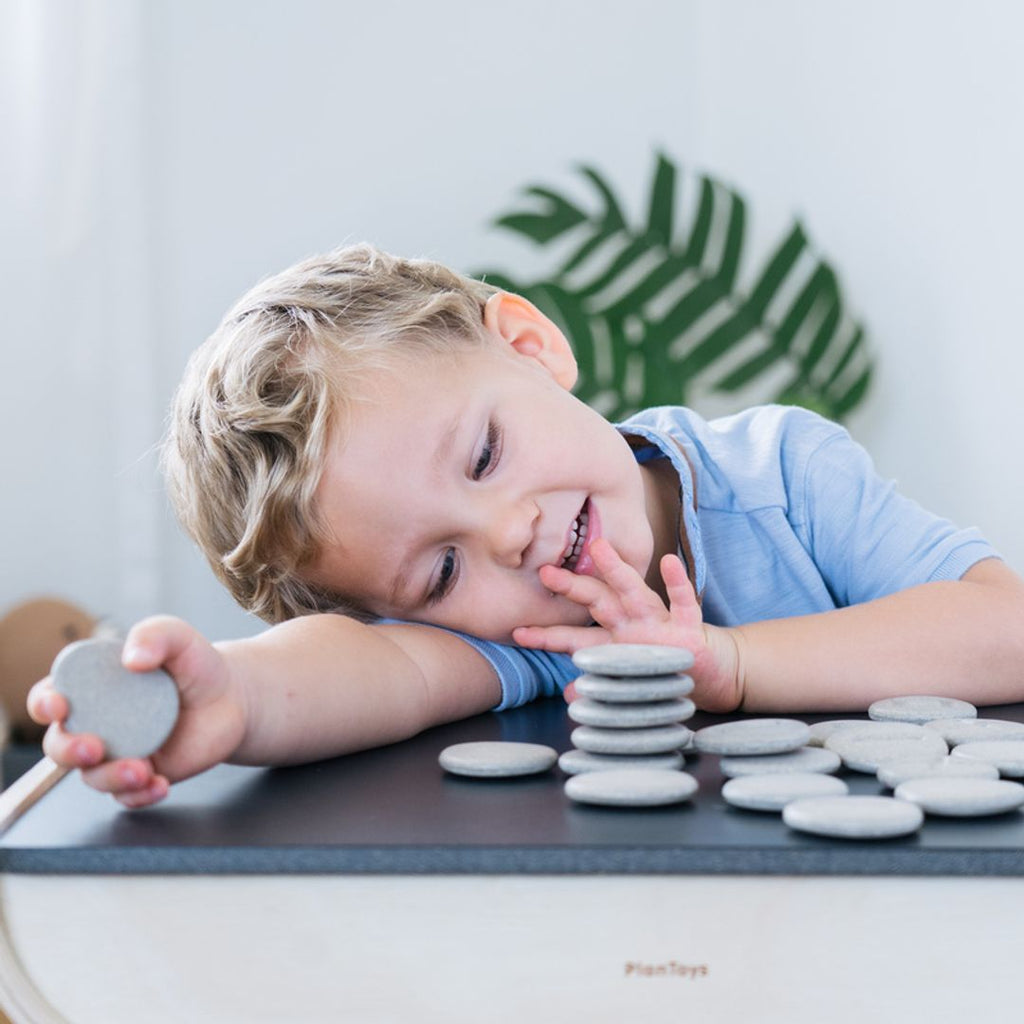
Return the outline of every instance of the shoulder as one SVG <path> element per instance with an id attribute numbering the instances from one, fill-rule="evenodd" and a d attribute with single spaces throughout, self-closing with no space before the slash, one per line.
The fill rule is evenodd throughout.
<path id="1" fill-rule="evenodd" d="M 809 465 L 818 453 L 838 441 L 850 440 L 844 428 L 807 409 L 792 406 L 762 405 L 727 416 L 707 420 L 685 407 L 659 407 L 642 412 L 619 426 L 627 434 L 631 426 L 638 425 L 672 438 L 683 448 L 698 478 L 701 504 L 746 511 L 764 505 L 787 505 L 792 491 L 803 486 Z"/>

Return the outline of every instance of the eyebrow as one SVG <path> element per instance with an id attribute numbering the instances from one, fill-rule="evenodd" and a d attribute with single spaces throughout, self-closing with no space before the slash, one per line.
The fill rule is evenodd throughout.
<path id="1" fill-rule="evenodd" d="M 432 464 L 436 471 L 450 458 L 459 427 L 463 420 L 461 413 L 457 412 L 450 420 L 440 437 L 432 458 Z"/>
<path id="2" fill-rule="evenodd" d="M 431 459 L 431 464 L 437 472 L 450 459 L 456 437 L 464 417 L 457 411 L 448 422 L 441 434 Z M 399 569 L 388 590 L 388 604 L 394 608 L 400 608 L 404 604 L 401 600 L 408 590 L 410 585 L 408 573 L 403 568 Z M 422 598 L 416 598 L 411 604 L 414 607 L 422 604 Z M 405 602 L 406 607 L 410 606 L 409 602 Z M 409 559 L 406 559 L 403 565 L 408 563 Z"/>

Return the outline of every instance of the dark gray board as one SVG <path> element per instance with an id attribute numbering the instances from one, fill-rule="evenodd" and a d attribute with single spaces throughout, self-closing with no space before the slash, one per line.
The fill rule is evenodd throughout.
<path id="1" fill-rule="evenodd" d="M 731 809 L 720 797 L 722 778 L 716 756 L 690 757 L 688 769 L 700 779 L 700 791 L 690 803 L 647 811 L 573 805 L 563 794 L 564 776 L 557 768 L 538 777 L 500 781 L 465 779 L 444 774 L 436 757 L 449 744 L 472 740 L 526 740 L 568 750 L 571 727 L 562 700 L 555 699 L 434 729 L 404 743 L 305 766 L 271 769 L 222 766 L 177 786 L 165 803 L 141 812 L 128 812 L 72 775 L 18 821 L 0 841 L 0 870 L 18 873 L 236 874 L 305 873 L 630 873 L 1024 875 L 1024 813 L 969 820 L 928 819 L 920 833 L 908 838 L 880 841 L 831 840 L 791 832 L 777 815 Z M 880 785 L 869 776 L 845 772 L 853 792 L 882 793 Z M 1024 704 L 984 709 L 983 716 L 1024 721 Z M 698 715 L 690 724 L 696 727 L 743 716 Z M 808 722 L 858 715 L 799 716 Z"/>

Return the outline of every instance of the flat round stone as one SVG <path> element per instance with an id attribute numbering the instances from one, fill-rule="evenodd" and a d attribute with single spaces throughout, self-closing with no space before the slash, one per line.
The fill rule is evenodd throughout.
<path id="1" fill-rule="evenodd" d="M 835 729 L 825 742 L 826 748 L 832 736 L 841 735 L 845 736 L 854 735 L 879 739 L 885 739 L 905 737 L 917 737 L 927 732 L 923 725 L 906 722 L 883 722 L 864 720 L 851 722 L 847 727 Z"/>
<path id="2" fill-rule="evenodd" d="M 841 720 L 830 720 L 814 723 L 809 726 L 810 737 L 806 745 L 813 746 L 824 746 L 828 737 L 840 729 L 867 724 L 864 719 L 845 719 Z"/>
<path id="3" fill-rule="evenodd" d="M 980 778 L 995 779 L 999 777 L 999 771 L 994 765 L 978 760 L 956 759 L 951 756 L 922 758 L 890 762 L 879 767 L 876 775 L 882 784 L 892 789 L 904 782 L 922 778 Z"/>
<path id="4" fill-rule="evenodd" d="M 1024 739 L 1024 723 L 998 719 L 955 719 L 935 720 L 924 723 L 925 727 L 939 733 L 951 747 L 970 742 L 986 740 L 997 740 Z"/>
<path id="5" fill-rule="evenodd" d="M 596 754 L 577 749 L 572 749 L 560 754 L 558 761 L 559 767 L 567 774 L 573 775 L 596 771 L 650 769 L 677 771 L 684 767 L 686 758 L 680 753 L 675 751 L 663 754 L 641 755 L 636 756 Z"/>
<path id="6" fill-rule="evenodd" d="M 796 772 L 787 774 L 750 775 L 729 779 L 722 788 L 722 796 L 731 805 L 751 810 L 768 811 L 779 811 L 794 800 L 811 797 L 844 795 L 849 791 L 846 782 L 834 776 L 818 773 Z"/>
<path id="7" fill-rule="evenodd" d="M 726 755 L 748 755 L 781 753 L 795 750 L 805 745 L 810 735 L 809 728 L 805 723 L 793 719 L 771 718 L 760 718 L 723 723 L 702 728 L 695 733 L 694 744 L 697 750 L 703 753 Z"/>
<path id="8" fill-rule="evenodd" d="M 450 773 L 464 776 L 498 778 L 537 774 L 548 770 L 555 764 L 558 756 L 554 749 L 546 745 L 520 742 L 494 741 L 478 741 L 456 744 L 445 748 L 439 756 L 439 765 Z"/>
<path id="9" fill-rule="evenodd" d="M 972 817 L 1004 813 L 1015 810 L 1024 805 L 1024 786 L 1017 782 L 999 779 L 963 778 L 920 778 L 901 783 L 895 790 L 895 797 L 917 805 L 928 814 L 944 816 Z"/>
<path id="10" fill-rule="evenodd" d="M 685 671 L 692 667 L 694 660 L 692 653 L 685 648 L 659 645 L 629 644 L 606 644 L 581 649 L 574 654 L 572 659 L 575 665 L 584 672 L 613 677 L 656 676 Z"/>
<path id="11" fill-rule="evenodd" d="M 841 762 L 839 755 L 832 751 L 818 747 L 806 746 L 794 751 L 778 754 L 721 757 L 719 768 L 728 779 L 760 774 L 799 773 L 830 773 L 839 769 Z"/>
<path id="12" fill-rule="evenodd" d="M 566 781 L 565 788 L 566 795 L 574 801 L 599 805 L 641 807 L 657 806 L 681 802 L 689 799 L 698 788 L 698 782 L 692 775 L 678 771 L 649 770 L 606 771 L 578 774 Z"/>
<path id="13" fill-rule="evenodd" d="M 63 648 L 55 660 L 51 672 L 53 686 L 68 699 L 70 712 L 65 724 L 67 731 L 93 734 L 102 739 L 107 759 L 146 757 L 158 750 L 171 734 L 177 721 L 180 703 L 177 687 L 170 675 L 161 669 L 145 672 L 134 672 L 121 665 L 122 642 L 116 640 L 89 639 L 75 642 Z"/>
<path id="14" fill-rule="evenodd" d="M 696 707 L 690 699 L 658 701 L 639 704 L 610 704 L 581 696 L 568 705 L 569 718 L 580 724 L 611 728 L 633 728 L 665 725 L 684 721 L 695 715 Z"/>
<path id="15" fill-rule="evenodd" d="M 917 832 L 924 820 L 924 812 L 915 804 L 890 797 L 867 795 L 813 797 L 795 800 L 784 807 L 782 814 L 784 823 L 794 830 L 831 837 L 858 839 L 890 838 Z"/>
<path id="16" fill-rule="evenodd" d="M 662 753 L 679 750 L 687 745 L 692 735 L 691 730 L 680 724 L 638 729 L 608 729 L 590 726 L 579 726 L 571 733 L 571 742 L 576 748 L 593 753 L 630 755 Z"/>
<path id="17" fill-rule="evenodd" d="M 873 731 L 845 730 L 833 734 L 826 742 L 826 748 L 838 754 L 847 768 L 875 775 L 883 765 L 901 760 L 924 759 L 938 759 L 948 754 L 948 749 L 942 737 L 917 725 L 912 726 L 908 727 L 918 730 L 916 734 L 908 735 L 891 734 L 887 736 Z M 897 725 L 903 723 L 887 723 Z"/>
<path id="18" fill-rule="evenodd" d="M 1017 777 L 1024 776 L 1024 740 L 983 740 L 957 745 L 950 755 L 956 759 L 980 760 L 994 765 L 1003 776 Z"/>
<path id="19" fill-rule="evenodd" d="M 590 674 L 584 674 L 575 680 L 575 690 L 579 696 L 611 703 L 633 703 L 676 699 L 688 696 L 695 686 L 691 677 L 681 674 L 629 678 L 601 676 Z"/>
<path id="20" fill-rule="evenodd" d="M 968 702 L 946 697 L 920 695 L 888 698 L 873 702 L 868 709 L 868 717 L 876 721 L 901 721 L 921 724 L 935 719 L 971 719 L 977 717 L 977 708 Z"/>

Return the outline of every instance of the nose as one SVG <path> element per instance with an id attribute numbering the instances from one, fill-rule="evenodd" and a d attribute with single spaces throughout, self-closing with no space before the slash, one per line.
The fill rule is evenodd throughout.
<path id="1" fill-rule="evenodd" d="M 535 528 L 540 514 L 537 505 L 529 500 L 524 499 L 516 501 L 497 501 L 485 511 L 485 519 L 482 533 L 492 558 L 503 567 L 518 568 L 523 562 L 535 536 Z"/>

